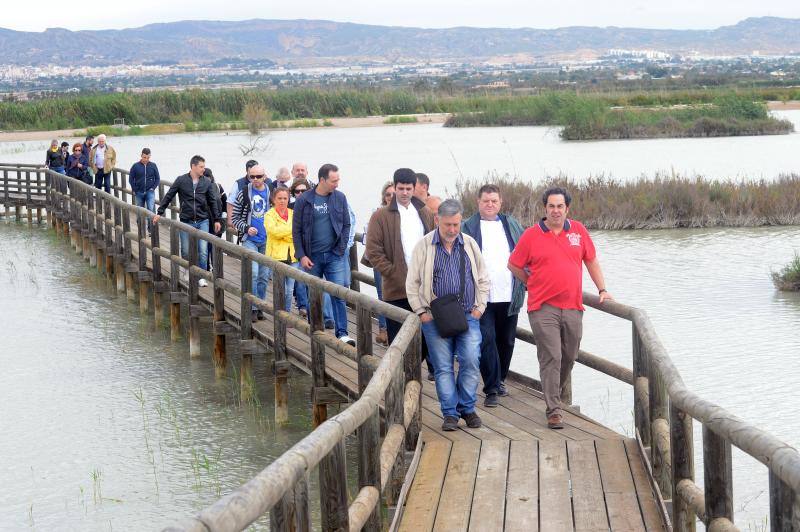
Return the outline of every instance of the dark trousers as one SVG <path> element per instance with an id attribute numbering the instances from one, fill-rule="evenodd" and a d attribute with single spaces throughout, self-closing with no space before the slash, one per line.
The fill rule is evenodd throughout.
<path id="1" fill-rule="evenodd" d="M 398 333 L 402 325 L 403 324 L 387 318 L 386 322 L 387 324 L 387 334 L 390 345 Z M 423 338 L 421 350 L 421 358 L 426 362 L 427 368 L 430 373 L 434 372 L 433 367 L 428 356 L 428 346 Z M 406 310 L 412 311 L 407 298 L 402 299 L 385 301 L 385 302 Z"/>
<path id="2" fill-rule="evenodd" d="M 509 369 L 515 343 L 518 314 L 508 316 L 509 302 L 500 302 L 498 303 L 488 303 L 485 311 L 480 320 L 480 328 L 482 336 L 481 349 L 480 369 L 484 384 L 483 392 L 487 394 L 498 393 L 500 382 L 506 379 Z"/>
<path id="3" fill-rule="evenodd" d="M 105 174 L 102 169 L 98 167 L 94 180 L 94 187 L 98 189 L 104 189 L 107 194 L 111 192 L 110 188 L 111 172 Z"/>

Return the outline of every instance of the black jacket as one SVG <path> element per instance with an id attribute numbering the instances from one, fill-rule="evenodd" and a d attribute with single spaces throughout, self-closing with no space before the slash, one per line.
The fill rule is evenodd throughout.
<path id="1" fill-rule="evenodd" d="M 198 222 L 208 219 L 211 223 L 222 220 L 219 205 L 219 196 L 218 187 L 207 178 L 202 175 L 194 189 L 191 176 L 187 173 L 176 178 L 172 185 L 162 199 L 157 211 L 158 215 L 163 215 L 175 195 L 178 194 L 180 205 L 180 222 Z"/>
<path id="2" fill-rule="evenodd" d="M 55 152 L 48 148 L 46 155 L 45 165 L 49 168 L 64 167 L 65 165 L 65 160 L 63 156 L 63 152 L 59 149 Z"/>

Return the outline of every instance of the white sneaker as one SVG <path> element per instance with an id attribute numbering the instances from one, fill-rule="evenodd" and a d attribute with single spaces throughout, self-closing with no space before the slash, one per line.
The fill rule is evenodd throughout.
<path id="1" fill-rule="evenodd" d="M 200 280 L 199 278 L 198 285 L 200 287 L 206 287 L 208 286 L 208 282 L 205 279 L 201 278 Z"/>
<path id="2" fill-rule="evenodd" d="M 354 347 L 356 346 L 356 341 L 350 337 L 346 335 L 343 336 L 339 338 L 342 342 L 343 342 L 348 344 Z"/>

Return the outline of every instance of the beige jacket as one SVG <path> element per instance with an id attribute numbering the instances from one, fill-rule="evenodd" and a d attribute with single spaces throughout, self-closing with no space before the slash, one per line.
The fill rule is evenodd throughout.
<path id="1" fill-rule="evenodd" d="M 406 289 L 409 305 L 415 313 L 419 315 L 429 310 L 431 301 L 435 298 L 432 288 L 433 268 L 436 249 L 432 241 L 435 229 L 418 242 L 413 251 L 411 265 L 410 263 L 406 283 Z M 462 232 L 466 252 L 470 262 L 475 289 L 475 306 L 482 314 L 485 310 L 490 291 L 491 281 L 478 245 L 474 239 Z"/>
<path id="2" fill-rule="evenodd" d="M 102 169 L 103 173 L 109 173 L 116 165 L 116 153 L 113 147 L 106 143 L 106 148 L 104 154 L 104 164 Z M 92 147 L 89 157 L 90 168 L 96 173 L 98 169 L 95 163 L 95 158 L 97 146 L 96 145 Z"/>

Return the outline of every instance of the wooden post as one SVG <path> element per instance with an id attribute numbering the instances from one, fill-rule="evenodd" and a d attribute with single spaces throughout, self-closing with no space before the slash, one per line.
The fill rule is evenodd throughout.
<path id="1" fill-rule="evenodd" d="M 130 222 L 130 214 L 126 209 L 122 211 L 123 233 L 123 245 L 124 249 L 123 256 L 123 261 L 125 273 L 125 282 L 127 297 L 128 301 L 136 301 L 136 296 L 134 269 L 138 270 L 138 266 L 134 267 L 132 260 L 132 243 L 125 235 L 131 231 Z"/>
<path id="2" fill-rule="evenodd" d="M 140 313 L 145 314 L 149 311 L 149 296 L 151 289 L 150 274 L 147 270 L 147 248 L 145 242 L 147 231 L 147 220 L 145 215 L 137 213 L 138 252 L 138 261 L 139 303 Z M 157 261 L 157 256 L 152 255 L 153 262 Z"/>
<path id="3" fill-rule="evenodd" d="M 103 200 L 105 204 L 104 211 L 105 221 L 104 235 L 105 233 L 105 270 L 108 281 L 112 281 L 114 273 L 114 251 L 113 246 L 114 238 L 113 236 L 114 232 L 113 227 L 108 224 L 112 219 L 112 210 L 111 201 L 104 197 Z"/>
<path id="4" fill-rule="evenodd" d="M 214 293 L 213 319 L 214 327 L 214 355 L 213 353 L 216 374 L 221 377 L 226 374 L 227 357 L 226 352 L 226 339 L 225 332 L 228 325 L 225 319 L 225 289 L 216 282 L 213 289 Z M 221 247 L 214 245 L 213 250 L 212 263 L 215 280 L 220 280 L 224 279 L 224 252 Z"/>
<path id="5" fill-rule="evenodd" d="M 349 529 L 348 499 L 346 472 L 345 445 L 344 440 L 340 440 L 333 448 L 328 455 L 319 462 L 320 503 L 321 513 L 321 527 L 324 532 L 336 532 Z"/>
<path id="6" fill-rule="evenodd" d="M 163 299 L 162 295 L 165 290 L 165 283 L 163 279 L 162 271 L 161 256 L 157 255 L 156 251 L 160 246 L 160 232 L 158 227 L 154 224 L 151 231 L 152 261 L 153 297 L 154 321 L 156 327 L 160 327 L 163 323 L 164 316 L 163 307 Z"/>
<path id="7" fill-rule="evenodd" d="M 770 470 L 769 475 L 770 511 L 770 515 L 769 520 L 771 532 L 794 532 L 800 530 L 800 499 L 795 492 Z"/>
<path id="8" fill-rule="evenodd" d="M 731 443 L 717 435 L 704 424 L 703 429 L 703 452 L 705 497 L 706 515 L 709 523 L 718 518 L 725 518 L 733 522 L 732 468 Z"/>
<path id="9" fill-rule="evenodd" d="M 347 272 L 351 280 L 350 284 L 350 288 L 356 292 L 360 292 L 360 282 L 358 279 L 352 278 L 351 271 L 358 271 L 358 264 L 357 245 L 354 241 L 354 243 L 349 249 L 349 267 L 351 272 Z"/>
<path id="10" fill-rule="evenodd" d="M 653 476 L 658 484 L 664 499 L 670 499 L 672 495 L 671 462 L 668 449 L 669 441 L 666 437 L 667 431 L 661 431 L 665 438 L 659 438 L 659 428 L 669 424 L 669 398 L 667 388 L 659 370 L 655 364 L 649 362 L 648 370 L 650 413 L 650 435 Z"/>
<path id="11" fill-rule="evenodd" d="M 672 491 L 673 495 L 672 510 L 672 523 L 674 532 L 695 532 L 696 518 L 692 510 L 678 493 L 677 487 L 679 482 L 685 478 L 694 482 L 693 423 L 691 416 L 677 409 L 674 405 L 670 403 L 670 445 L 672 464 Z"/>
<path id="12" fill-rule="evenodd" d="M 309 310 L 311 335 L 310 336 L 312 384 L 314 388 L 323 388 L 326 386 L 325 366 L 325 346 L 314 338 L 313 332 L 324 331 L 323 304 L 323 293 L 322 289 L 314 284 L 308 284 L 309 296 Z M 312 419 L 314 429 L 327 419 L 327 404 L 315 401 L 313 405 Z M 316 398 L 316 394 L 312 394 L 312 398 Z"/>
<path id="13" fill-rule="evenodd" d="M 357 429 L 359 452 L 358 472 L 359 484 L 359 489 L 369 486 L 375 487 L 381 493 L 380 448 L 380 412 L 376 405 L 373 412 L 365 423 Z M 357 325 L 358 382 L 359 390 L 362 395 L 373 375 L 372 366 L 366 363 L 366 357 L 372 354 L 372 323 L 371 312 L 360 303 L 356 305 Z M 364 525 L 363 530 L 372 531 L 382 531 L 381 506 L 380 499 Z M 386 402 L 387 414 L 387 426 L 390 422 L 390 405 Z M 399 400 L 400 406 L 400 422 L 402 425 L 402 395 Z M 392 414 L 396 414 L 395 405 L 391 405 L 393 411 Z M 392 381 L 398 380 L 396 374 Z M 392 423 L 397 421 L 393 418 Z"/>
<path id="14" fill-rule="evenodd" d="M 121 293 L 125 291 L 125 269 L 123 235 L 123 212 L 120 206 L 115 204 L 114 207 L 115 231 L 115 243 L 114 248 L 115 260 L 115 264 L 114 268 L 116 277 L 117 291 Z"/>
<path id="15" fill-rule="evenodd" d="M 120 198 L 119 175 L 116 169 L 112 169 L 112 191 L 115 198 Z M 124 194 L 122 197 L 123 201 L 125 201 Z"/>
<path id="16" fill-rule="evenodd" d="M 416 448 L 421 429 L 422 382 L 421 377 L 421 346 L 423 341 L 421 327 L 418 327 L 413 339 L 409 344 L 404 359 L 404 374 L 405 382 L 416 381 L 421 384 L 418 399 L 419 408 L 415 412 L 414 416 L 406 430 L 405 447 L 407 451 L 413 452 Z"/>
<path id="17" fill-rule="evenodd" d="M 242 295 L 240 311 L 240 325 L 241 340 L 240 345 L 245 346 L 252 342 L 252 311 L 251 304 L 246 295 L 252 292 L 252 262 L 249 258 L 241 257 L 240 264 L 240 284 Z M 250 400 L 253 393 L 252 385 L 253 381 L 252 376 L 252 350 L 242 350 L 241 366 L 240 371 L 240 395 L 243 402 Z"/>
<path id="18" fill-rule="evenodd" d="M 193 230 L 189 234 L 189 283 L 188 287 L 189 305 L 189 345 L 190 357 L 200 357 L 200 338 L 199 321 L 200 319 L 195 310 L 199 304 L 199 285 L 198 287 L 199 276 L 193 272 L 192 267 L 198 266 L 199 260 L 198 237 Z"/>
<path id="19" fill-rule="evenodd" d="M 105 266 L 104 253 L 104 234 L 106 229 L 104 222 L 105 202 L 103 197 L 99 193 L 96 198 L 95 206 L 97 211 L 94 217 L 94 244 L 96 259 L 95 257 L 95 262 L 98 272 L 102 272 Z"/>
<path id="20" fill-rule="evenodd" d="M 285 292 L 285 275 L 276 269 L 273 273 L 273 322 L 274 340 L 273 345 L 275 364 L 274 396 L 275 400 L 275 421 L 277 425 L 285 425 L 289 421 L 288 398 L 288 383 L 289 363 L 287 359 L 286 342 L 286 322 L 279 318 L 279 311 L 285 309 L 286 298 L 292 295 Z"/>
<path id="21" fill-rule="evenodd" d="M 272 531 L 301 532 L 311 530 L 309 503 L 308 478 L 305 474 L 294 486 L 287 490 L 286 494 L 282 497 L 281 502 L 275 505 L 270 512 L 270 522 Z"/>
<path id="22" fill-rule="evenodd" d="M 36 170 L 36 180 L 37 192 L 41 195 L 43 184 L 43 175 L 41 170 Z M 43 214 L 42 207 L 36 207 L 36 213 L 37 223 L 41 224 L 43 220 L 42 212 Z"/>
<path id="23" fill-rule="evenodd" d="M 100 202 L 99 194 L 96 199 L 91 191 L 87 196 L 86 214 L 87 218 L 87 242 L 89 250 L 89 254 L 88 259 L 91 267 L 97 267 L 96 224 L 97 209 Z"/>
<path id="24" fill-rule="evenodd" d="M 647 363 L 646 352 L 643 347 L 637 326 L 634 321 L 632 324 L 632 365 L 634 381 L 634 418 L 635 428 L 639 436 L 644 447 L 651 447 L 650 420 L 649 389 L 649 383 L 647 377 Z"/>
<path id="25" fill-rule="evenodd" d="M 179 240 L 178 229 L 174 225 L 170 225 L 170 274 L 170 320 L 171 338 L 173 341 L 179 339 L 181 334 L 180 317 L 180 303 L 183 295 L 180 290 L 179 278 L 180 274 L 180 267 L 176 261 L 179 256 Z"/>
<path id="26" fill-rule="evenodd" d="M 29 228 L 32 227 L 32 209 L 31 178 L 31 174 L 29 170 L 25 171 L 25 176 L 26 181 L 25 185 L 26 201 L 26 215 Z"/>

